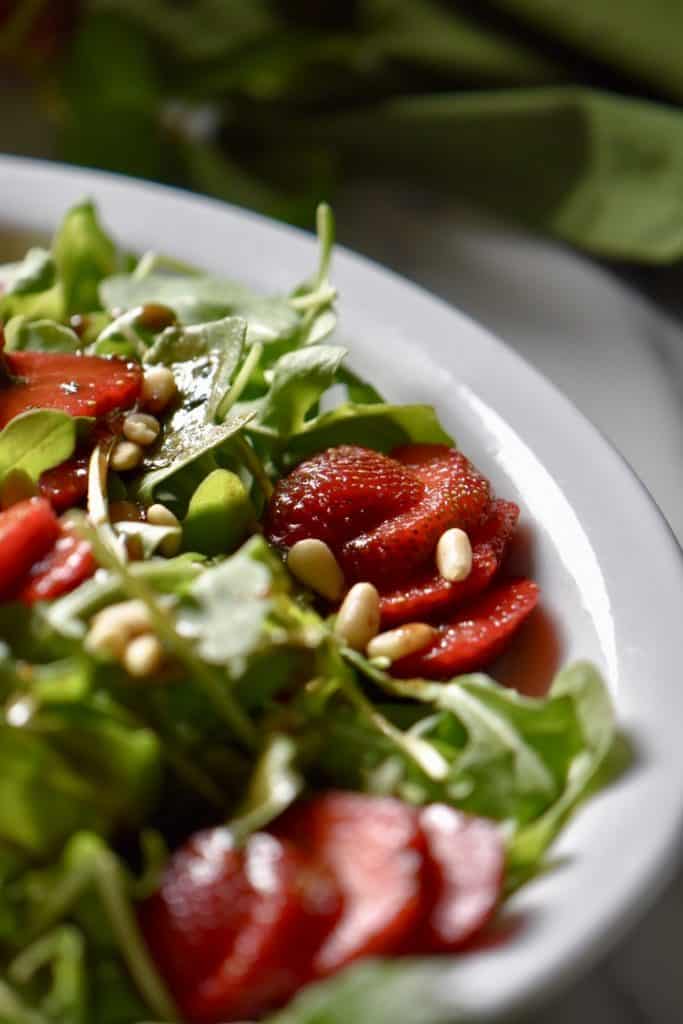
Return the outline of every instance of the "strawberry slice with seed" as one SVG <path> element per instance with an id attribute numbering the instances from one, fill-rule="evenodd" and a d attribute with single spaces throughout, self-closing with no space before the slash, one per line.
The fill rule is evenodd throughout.
<path id="1" fill-rule="evenodd" d="M 182 1011 L 182 1018 L 197 1024 L 252 1018 L 282 1004 L 311 977 L 313 956 L 340 913 L 339 893 L 329 873 L 312 863 L 289 842 L 266 833 L 255 833 L 242 849 L 235 847 L 228 829 L 218 828 L 196 834 L 171 858 L 158 891 L 141 906 L 140 923 L 150 951 Z"/>
<path id="2" fill-rule="evenodd" d="M 41 498 L 32 498 L 17 503 L 0 513 L 0 599 L 9 599 L 15 596 L 16 591 L 33 565 L 46 555 L 52 548 L 60 533 L 59 523 L 49 503 Z"/>
<path id="3" fill-rule="evenodd" d="M 391 457 L 356 446 L 333 447 L 303 463 L 278 483 L 266 517 L 266 534 L 273 543 L 286 548 L 304 537 L 324 540 L 336 554 L 348 581 L 365 580 L 379 584 L 411 574 L 431 559 L 442 531 L 455 525 L 470 530 L 485 520 L 491 500 L 488 482 L 461 453 L 441 445 L 416 445 L 397 450 Z"/>
<path id="4" fill-rule="evenodd" d="M 491 496 L 488 482 L 461 452 L 439 445 L 413 445 L 394 451 L 391 456 L 424 484 L 424 492 L 420 500 L 406 510 L 386 520 L 374 529 L 360 533 L 346 544 L 340 553 L 340 561 L 348 577 L 352 579 L 366 579 L 381 585 L 388 580 L 405 578 L 431 559 L 440 536 L 448 528 L 457 526 L 469 532 L 483 521 L 490 506 Z"/>
<path id="5" fill-rule="evenodd" d="M 445 612 L 483 592 L 489 584 L 500 567 L 508 542 L 514 532 L 519 514 L 519 507 L 514 503 L 498 499 L 493 501 L 485 521 L 471 532 L 473 555 L 472 571 L 465 580 L 454 582 L 446 581 L 432 565 L 422 569 L 407 582 L 381 594 L 382 628 L 389 628 L 408 621 L 423 620 Z"/>
<path id="6" fill-rule="evenodd" d="M 50 551 L 32 566 L 18 594 L 18 599 L 28 605 L 45 600 L 51 600 L 71 591 L 93 575 L 96 569 L 96 565 L 89 542 L 76 534 L 69 526 L 62 525 L 60 536 Z"/>
<path id="7" fill-rule="evenodd" d="M 454 952 L 468 945 L 492 919 L 502 895 L 505 867 L 505 849 L 500 829 L 490 820 L 464 814 L 444 804 L 432 804 L 419 811 L 420 827 L 427 843 L 427 865 L 425 889 L 431 894 L 422 924 L 411 937 L 410 948 L 415 953 Z"/>
<path id="8" fill-rule="evenodd" d="M 347 792 L 332 791 L 295 806 L 276 823 L 276 832 L 303 848 L 313 860 L 329 870 L 339 886 L 343 899 L 343 909 L 339 921 L 320 947 L 314 962 L 315 973 L 325 976 L 364 956 L 389 954 L 401 950 L 421 911 L 424 843 L 415 808 L 398 800 Z"/>
<path id="9" fill-rule="evenodd" d="M 439 635 L 432 645 L 422 651 L 397 661 L 392 666 L 392 675 L 406 677 L 419 676 L 435 679 L 446 679 L 458 674 L 482 668 L 501 654 L 516 632 L 536 606 L 538 599 L 538 586 L 528 579 L 518 579 L 501 583 L 456 611 L 447 623 L 439 627 Z"/>
<path id="10" fill-rule="evenodd" d="M 142 382 L 142 372 L 138 363 L 114 358 L 110 359 L 84 355 L 25 351 L 5 354 L 3 358 L 7 370 L 13 379 L 11 383 L 0 391 L 0 429 L 21 413 L 38 409 L 54 409 L 63 411 L 73 416 L 101 417 L 114 410 L 130 408 L 138 400 Z"/>
<path id="11" fill-rule="evenodd" d="M 288 548 L 301 539 L 314 538 L 326 542 L 338 557 L 346 541 L 415 505 L 423 495 L 424 487 L 415 475 L 387 456 L 375 451 L 355 446 L 343 445 L 328 449 L 298 465 L 289 475 L 278 482 L 268 510 L 265 527 L 269 540 L 278 546 Z"/>

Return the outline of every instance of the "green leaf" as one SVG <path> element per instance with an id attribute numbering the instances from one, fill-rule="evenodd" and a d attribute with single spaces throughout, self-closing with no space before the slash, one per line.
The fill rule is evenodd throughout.
<path id="1" fill-rule="evenodd" d="M 317 345 L 284 354 L 274 365 L 271 387 L 265 398 L 259 414 L 259 419 L 262 424 L 273 429 L 284 439 L 304 429 L 306 415 L 334 381 L 340 365 L 346 354 L 346 349 L 337 346 Z"/>
<path id="2" fill-rule="evenodd" d="M 242 355 L 247 325 L 243 318 L 230 316 L 209 322 L 186 327 L 172 326 L 165 329 L 145 355 L 144 362 L 151 364 L 171 365 L 178 362 L 184 362 L 216 352 L 226 353 L 229 359 L 230 369 L 227 375 L 229 380 Z"/>
<path id="3" fill-rule="evenodd" d="M 382 451 L 388 451 L 406 443 L 428 443 L 452 445 L 453 441 L 441 426 L 435 411 L 431 406 L 413 405 L 359 404 L 347 402 L 306 422 L 300 430 L 288 439 L 284 458 L 287 465 L 291 464 L 330 446 L 341 444 L 356 444 Z"/>
<path id="4" fill-rule="evenodd" d="M 247 327 L 246 321 L 239 317 L 228 317 L 208 323 L 184 327 L 172 327 L 165 329 L 145 356 L 145 363 L 172 365 L 192 361 L 198 368 L 210 360 L 213 370 L 210 392 L 206 401 L 205 417 L 209 423 L 215 419 L 244 350 Z"/>
<path id="5" fill-rule="evenodd" d="M 443 964 L 436 960 L 429 962 L 375 960 L 350 967 L 327 981 L 306 988 L 283 1010 L 267 1018 L 267 1024 L 348 1024 L 352 1021 L 365 1024 L 396 1024 L 409 1019 L 411 1024 L 464 1024 L 472 1018 L 458 1011 L 451 992 L 445 993 L 443 983 Z"/>
<path id="6" fill-rule="evenodd" d="M 11 420 L 0 432 L 0 481 L 14 470 L 25 472 L 34 481 L 38 480 L 42 472 L 61 463 L 72 455 L 76 445 L 76 421 L 67 414 L 53 410 L 38 410 L 24 413 Z"/>
<path id="7" fill-rule="evenodd" d="M 8 971 L 9 979 L 27 994 L 51 1023 L 58 1024 L 87 1024 L 87 997 L 88 993 L 85 944 L 83 936 L 79 930 L 69 925 L 63 925 L 36 940 L 23 950 L 11 963 Z M 49 981 L 44 981 L 46 974 Z"/>
<path id="8" fill-rule="evenodd" d="M 239 809 L 236 817 L 231 820 L 229 827 L 238 842 L 242 842 L 253 832 L 265 828 L 297 799 L 303 788 L 303 780 L 295 766 L 298 751 L 294 742 L 288 735 L 276 734 L 270 738 L 255 767 L 246 796 Z"/>
<path id="9" fill-rule="evenodd" d="M 30 248 L 20 263 L 6 265 L 0 268 L 0 281 L 4 295 L 28 295 L 49 290 L 53 287 L 56 281 L 56 266 L 52 255 L 46 250 L 39 248 Z"/>
<path id="10" fill-rule="evenodd" d="M 304 615 L 289 596 L 291 585 L 289 577 L 281 563 L 262 537 L 253 537 L 240 550 L 220 564 L 204 572 L 191 587 L 192 604 L 181 606 L 178 619 L 183 636 L 191 637 L 195 642 L 198 653 L 209 663 L 227 667 L 234 678 L 244 673 L 250 658 L 263 653 L 272 656 L 279 648 L 294 647 L 315 648 L 321 641 L 323 634 L 318 617 Z"/>
<path id="11" fill-rule="evenodd" d="M 73 330 L 53 320 L 44 319 L 30 320 L 24 316 L 14 316 L 4 327 L 7 351 L 20 351 L 25 350 L 51 352 L 76 352 L 82 344 L 80 339 Z"/>
<path id="12" fill-rule="evenodd" d="M 107 823 L 107 815 L 95 786 L 70 768 L 67 761 L 55 752 L 40 738 L 23 730 L 4 725 L 0 729 L 0 840 L 16 845 L 33 856 L 44 857 L 54 852 L 74 831 L 84 827 L 104 832 Z"/>
<path id="13" fill-rule="evenodd" d="M 160 484 L 221 447 L 245 426 L 253 414 L 234 415 L 219 423 L 214 422 L 242 353 L 245 333 L 245 321 L 239 318 L 226 318 L 215 323 L 184 329 L 169 328 L 160 338 L 155 358 L 160 354 L 183 356 L 185 361 L 174 360 L 172 364 L 180 400 L 167 419 L 159 442 L 146 453 L 145 463 L 146 471 L 137 485 L 140 498 L 149 503 Z M 201 354 L 191 355 L 193 350 Z M 196 487 L 194 482 L 189 493 Z"/>
<path id="14" fill-rule="evenodd" d="M 431 742 L 450 763 L 449 775 L 442 786 L 430 786 L 402 770 L 381 772 L 381 752 L 372 753 L 362 735 L 348 736 L 358 749 L 354 756 L 367 782 L 380 779 L 399 795 L 420 802 L 441 798 L 465 810 L 516 824 L 509 855 L 511 879 L 527 877 L 537 869 L 543 854 L 576 804 L 580 801 L 609 752 L 615 737 L 614 713 L 607 688 L 596 669 L 585 662 L 572 665 L 557 676 L 546 699 L 529 699 L 481 675 L 461 676 L 447 684 L 393 679 L 353 652 L 345 652 L 349 660 L 385 692 L 399 698 L 417 701 L 431 709 L 431 714 L 416 720 L 413 727 L 423 740 Z M 337 755 L 345 762 L 352 761 L 348 748 L 345 756 L 337 747 Z"/>
<path id="15" fill-rule="evenodd" d="M 98 290 L 100 282 L 116 270 L 117 256 L 115 245 L 99 224 L 95 207 L 91 201 L 85 201 L 73 207 L 66 215 L 54 239 L 53 252 L 63 291 L 66 315 L 100 309 Z"/>
<path id="16" fill-rule="evenodd" d="M 131 274 L 113 275 L 101 283 L 100 292 L 102 303 L 107 309 L 130 309 L 150 303 L 160 303 L 173 309 L 181 323 L 188 325 L 198 324 L 234 316 L 247 320 L 247 343 L 252 344 L 259 341 L 268 344 L 294 338 L 301 319 L 286 298 L 264 297 L 241 285 L 206 274 L 166 274 L 154 272 L 142 276 Z"/>

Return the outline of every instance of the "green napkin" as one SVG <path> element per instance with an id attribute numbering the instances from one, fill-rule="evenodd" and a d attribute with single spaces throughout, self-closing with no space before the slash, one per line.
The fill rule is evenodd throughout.
<path id="1" fill-rule="evenodd" d="M 198 0 L 184 5 L 171 0 L 84 0 L 75 36 L 56 69 L 60 102 L 52 104 L 64 159 L 177 182 L 291 220 L 309 222 L 317 199 L 333 197 L 335 183 L 370 173 L 400 175 L 472 201 L 604 257 L 655 263 L 675 261 L 683 255 L 683 111 L 675 104 L 683 98 L 683 2 L 679 0 L 255 0 Z"/>

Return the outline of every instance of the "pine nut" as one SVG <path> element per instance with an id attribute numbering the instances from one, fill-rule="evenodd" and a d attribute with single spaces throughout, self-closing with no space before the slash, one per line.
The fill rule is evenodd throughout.
<path id="1" fill-rule="evenodd" d="M 158 638 L 152 633 L 145 633 L 130 641 L 125 648 L 122 659 L 123 666 L 130 675 L 136 678 L 143 678 L 153 674 L 161 668 L 164 660 L 164 650 Z"/>
<path id="2" fill-rule="evenodd" d="M 370 582 L 361 582 L 354 585 L 347 594 L 339 609 L 334 627 L 335 635 L 349 647 L 362 652 L 378 632 L 380 624 L 380 601 L 377 589 Z"/>
<path id="3" fill-rule="evenodd" d="M 156 440 L 160 432 L 160 425 L 158 420 L 154 416 L 143 413 L 131 413 L 125 419 L 123 425 L 123 434 L 130 441 L 142 446 L 148 446 L 153 444 Z"/>
<path id="4" fill-rule="evenodd" d="M 0 509 L 4 510 L 21 501 L 26 500 L 38 494 L 38 489 L 28 474 L 22 469 L 13 469 L 7 473 L 0 487 Z"/>
<path id="5" fill-rule="evenodd" d="M 171 510 L 161 503 L 157 503 L 148 507 L 146 515 L 147 521 L 152 525 L 173 527 L 178 531 L 166 537 L 159 546 L 160 553 L 166 557 L 173 557 L 178 553 L 182 544 L 182 528 L 180 522 Z"/>
<path id="6" fill-rule="evenodd" d="M 86 648 L 93 653 L 107 653 L 117 658 L 121 658 L 127 645 L 131 639 L 150 630 L 151 622 L 147 606 L 140 600 L 132 600 L 107 606 L 95 615 L 91 621 L 85 644 Z"/>
<path id="7" fill-rule="evenodd" d="M 325 542 L 312 538 L 308 538 L 296 542 L 289 551 L 287 557 L 287 565 L 291 573 L 301 582 L 333 602 L 340 597 L 344 586 L 344 579 L 342 571 L 332 551 Z"/>
<path id="8" fill-rule="evenodd" d="M 141 463 L 143 456 L 143 450 L 140 445 L 129 441 L 120 441 L 116 443 L 111 455 L 110 464 L 112 469 L 119 472 L 124 472 L 137 468 Z"/>
<path id="9" fill-rule="evenodd" d="M 369 641 L 367 648 L 367 654 L 369 658 L 387 658 L 391 663 L 410 654 L 418 652 L 431 644 L 437 635 L 437 630 L 426 623 L 415 622 L 406 624 L 397 628 L 379 634 Z"/>
<path id="10" fill-rule="evenodd" d="M 441 536 L 436 547 L 436 563 L 438 571 L 443 578 L 450 582 L 462 581 L 468 577 L 472 568 L 472 549 L 470 540 L 466 532 L 458 528 L 447 529 Z"/>
<path id="11" fill-rule="evenodd" d="M 160 365 L 148 368 L 144 374 L 141 393 L 141 403 L 153 413 L 159 413 L 164 410 L 175 396 L 177 388 L 174 376 L 169 368 Z"/>

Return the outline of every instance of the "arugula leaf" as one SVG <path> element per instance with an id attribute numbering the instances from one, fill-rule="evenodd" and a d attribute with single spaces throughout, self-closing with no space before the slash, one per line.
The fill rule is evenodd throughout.
<path id="1" fill-rule="evenodd" d="M 437 961 L 389 961 L 375 960 L 350 967 L 331 979 L 308 987 L 302 992 L 283 1010 L 267 1018 L 267 1024 L 348 1024 L 352 1021 L 376 1024 L 395 1024 L 406 1019 L 406 1011 L 409 1007 L 411 1024 L 464 1024 L 468 1018 L 454 1007 L 452 993 L 443 990 L 443 965 Z"/>
<path id="2" fill-rule="evenodd" d="M 24 413 L 14 418 L 0 432 L 0 481 L 14 470 L 25 472 L 36 483 L 42 472 L 61 463 L 72 455 L 76 445 L 76 421 L 67 414 L 54 410 L 37 410 Z"/>
<path id="3" fill-rule="evenodd" d="M 397 680 L 371 665 L 360 655 L 347 651 L 345 656 L 378 687 L 392 696 L 419 702 L 431 710 L 422 721 L 418 717 L 413 727 L 423 739 L 432 743 L 450 762 L 449 774 L 442 786 L 431 787 L 404 770 L 380 772 L 381 754 L 373 753 L 361 736 L 355 739 L 365 756 L 365 786 L 379 779 L 404 797 L 421 803 L 431 799 L 442 799 L 470 812 L 514 823 L 516 827 L 510 850 L 510 863 L 517 872 L 529 874 L 537 868 L 540 859 L 607 756 L 615 736 L 614 713 L 607 688 L 594 666 L 580 662 L 559 673 L 545 699 L 528 699 L 482 675 L 462 676 L 445 684 L 416 679 Z"/>
<path id="4" fill-rule="evenodd" d="M 47 319 L 31 320 L 21 314 L 12 318 L 4 327 L 7 351 L 29 350 L 34 351 L 43 351 L 76 352 L 82 345 L 81 341 L 74 331 L 56 321 Z"/>
<path id="5" fill-rule="evenodd" d="M 31 995 L 31 1001 L 48 1020 L 65 1024 L 87 1024 L 87 994 L 86 953 L 84 937 L 78 929 L 69 925 L 62 925 L 35 941 L 21 952 L 11 963 L 8 970 L 8 978 L 24 992 Z M 47 973 L 49 979 L 46 984 L 44 980 Z"/>
<path id="6" fill-rule="evenodd" d="M 173 309 L 182 324 L 192 325 L 237 315 L 247 321 L 247 344 L 262 342 L 266 344 L 293 339 L 300 324 L 300 317 L 285 298 L 261 296 L 246 287 L 214 276 L 202 274 L 166 274 L 153 272 L 139 277 L 134 274 L 118 274 L 105 279 L 100 286 L 101 301 L 107 309 L 130 309 L 150 303 L 160 303 Z"/>
<path id="7" fill-rule="evenodd" d="M 304 428 L 306 415 L 334 381 L 340 365 L 346 354 L 345 348 L 328 345 L 317 345 L 285 353 L 274 365 L 272 371 L 273 376 L 269 392 L 265 397 L 259 413 L 259 422 L 275 431 L 279 438 L 285 439 Z"/>
<path id="8" fill-rule="evenodd" d="M 229 828 L 238 842 L 242 842 L 253 832 L 263 829 L 282 813 L 296 800 L 303 790 L 303 779 L 295 767 L 298 750 L 290 736 L 275 733 L 269 740 L 255 767 L 245 798 L 240 807 L 236 817 L 231 820 Z"/>
<path id="9" fill-rule="evenodd" d="M 113 242 L 100 226 L 94 204 L 89 200 L 75 206 L 67 213 L 53 241 L 53 253 L 61 284 L 66 315 L 100 309 L 98 290 L 100 282 L 115 271 L 117 262 L 117 252 Z"/>
<path id="10" fill-rule="evenodd" d="M 291 585 L 289 576 L 279 560 L 262 537 L 255 536 L 237 552 L 216 567 L 206 570 L 191 587 L 190 594 L 194 604 L 183 604 L 179 612 L 178 623 L 183 635 L 194 639 L 199 654 L 209 663 L 226 666 L 234 678 L 244 674 L 249 659 L 258 654 L 272 655 L 281 647 L 316 647 L 323 638 L 322 624 L 313 616 L 305 616 L 289 596 Z M 223 628 L 226 621 L 231 623 L 231 629 Z"/>
<path id="11" fill-rule="evenodd" d="M 441 426 L 435 411 L 431 406 L 415 405 L 359 404 L 347 402 L 306 422 L 299 431 L 288 439 L 283 461 L 285 465 L 290 466 L 308 456 L 331 446 L 341 444 L 357 444 L 385 452 L 406 443 L 428 443 L 452 445 L 454 441 Z"/>
<path id="12" fill-rule="evenodd" d="M 0 839 L 14 843 L 36 856 L 47 856 L 74 832 L 84 827 L 106 835 L 124 823 L 131 825 L 144 820 L 159 785 L 159 747 L 156 739 L 148 730 L 132 728 L 129 723 L 117 720 L 110 712 L 100 711 L 83 700 L 35 708 L 29 697 L 24 697 L 26 721 L 21 725 L 0 724 Z"/>
<path id="13" fill-rule="evenodd" d="M 163 331 L 144 357 L 146 363 L 172 365 L 192 361 L 197 367 L 204 366 L 207 360 L 211 361 L 213 372 L 210 389 L 205 406 L 205 417 L 208 423 L 214 421 L 217 417 L 232 378 L 243 354 L 247 329 L 247 322 L 241 317 L 227 317 L 209 323 L 183 327 L 170 327 Z M 196 395 L 191 395 L 193 402 Z"/>
<path id="14" fill-rule="evenodd" d="M 34 615 L 42 614 L 48 627 L 63 637 L 73 640 L 82 639 L 85 635 L 85 621 L 106 605 L 124 599 L 126 595 L 120 580 L 116 575 L 100 571 L 97 576 L 84 582 L 80 587 L 49 604 L 40 612 L 34 611 Z M 156 592 L 181 596 L 202 572 L 202 555 L 186 554 L 173 559 L 155 558 L 129 564 L 129 572 L 153 587 Z M 0 619 L 0 636 L 5 633 Z M 11 625 L 14 630 L 16 625 L 12 621 Z"/>
<path id="15" fill-rule="evenodd" d="M 139 497 L 149 503 L 160 484 L 203 457 L 211 454 L 242 429 L 251 417 L 252 413 L 231 416 L 221 423 L 212 422 L 222 402 L 242 351 L 246 324 L 240 318 L 227 318 L 216 323 L 183 330 L 168 329 L 159 341 L 157 353 L 188 354 L 194 348 L 205 353 L 172 364 L 181 400 L 167 420 L 162 436 L 145 458 L 146 471 L 137 485 Z"/>
<path id="16" fill-rule="evenodd" d="M 0 284 L 5 295 L 27 295 L 46 291 L 52 288 L 56 281 L 56 264 L 50 252 L 41 248 L 30 248 L 20 263 L 8 264 L 0 268 Z"/>
<path id="17" fill-rule="evenodd" d="M 242 355 L 247 326 L 243 318 L 229 316 L 209 322 L 185 327 L 173 326 L 166 328 L 158 337 L 154 344 L 145 354 L 144 361 L 151 364 L 161 363 L 166 365 L 191 360 L 215 351 L 226 352 L 229 356 L 231 368 L 227 375 L 229 379 Z"/>

